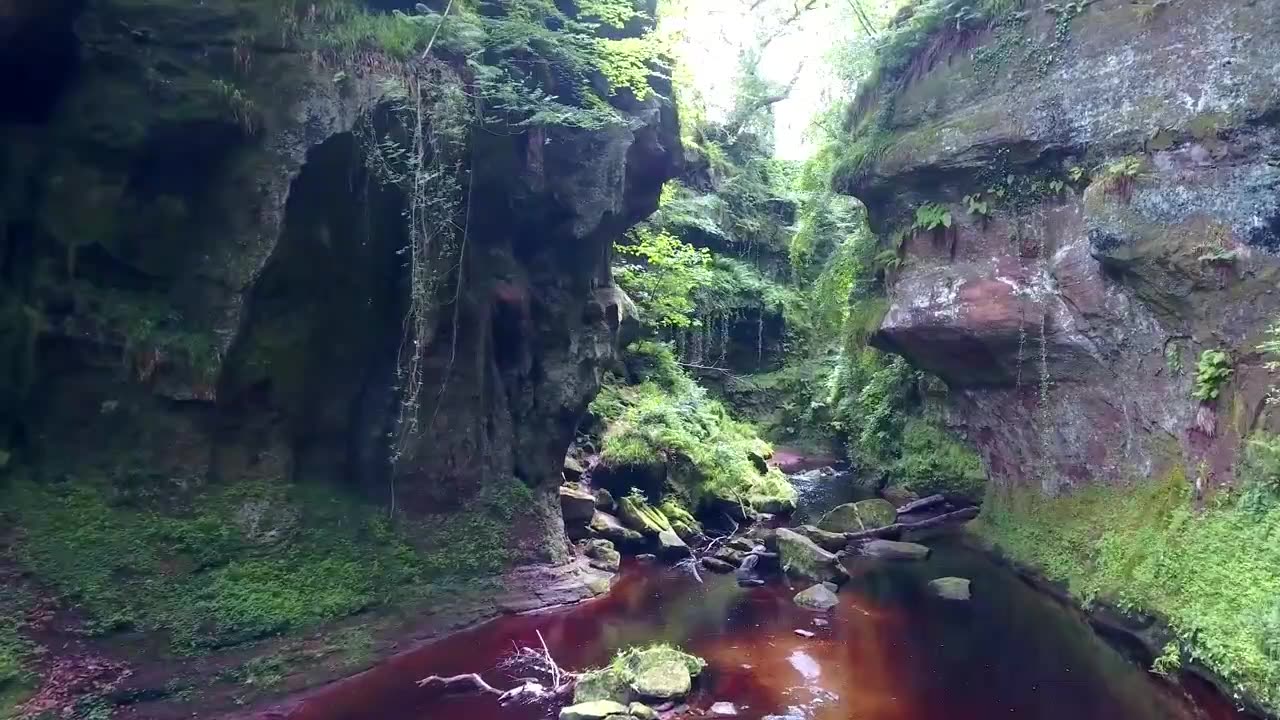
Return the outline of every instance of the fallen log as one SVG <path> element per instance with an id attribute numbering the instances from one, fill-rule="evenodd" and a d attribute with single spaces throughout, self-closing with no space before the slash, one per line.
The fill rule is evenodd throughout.
<path id="1" fill-rule="evenodd" d="M 904 515 L 917 510 L 926 509 L 946 502 L 946 497 L 941 494 L 936 494 L 931 496 L 916 500 L 897 508 L 896 513 L 899 516 Z"/>
<path id="2" fill-rule="evenodd" d="M 873 539 L 888 539 L 899 536 L 906 531 L 925 530 L 953 523 L 967 522 L 977 517 L 980 511 L 978 507 L 971 507 L 941 515 L 922 521 L 911 523 L 896 523 L 879 528 L 849 533 L 845 533 L 846 542 L 850 545 Z"/>

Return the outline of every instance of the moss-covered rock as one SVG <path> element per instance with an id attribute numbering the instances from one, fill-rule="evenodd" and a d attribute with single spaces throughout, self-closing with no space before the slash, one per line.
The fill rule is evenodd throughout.
<path id="1" fill-rule="evenodd" d="M 820 520 L 818 528 L 827 532 L 847 533 L 876 529 L 895 523 L 896 511 L 892 504 L 882 499 L 869 499 L 853 503 L 843 504 L 833 509 Z"/>
<path id="2" fill-rule="evenodd" d="M 928 585 L 931 592 L 941 598 L 956 601 L 966 601 L 971 599 L 971 581 L 965 578 L 953 577 L 945 577 L 931 580 Z"/>
<path id="3" fill-rule="evenodd" d="M 617 572 L 620 566 L 621 556 L 611 541 L 602 539 L 593 539 L 588 541 L 584 553 L 589 559 L 589 564 L 607 572 Z"/>
<path id="4" fill-rule="evenodd" d="M 629 649 L 619 652 L 608 667 L 591 670 L 582 674 L 575 689 L 574 702 L 581 703 L 594 701 L 631 702 L 637 698 L 665 700 L 681 698 L 690 692 L 692 682 L 706 667 L 706 661 L 667 645 L 654 645 L 649 647 Z"/>
<path id="5" fill-rule="evenodd" d="M 595 536 L 612 542 L 616 545 L 622 547 L 629 547 L 637 545 L 644 540 L 644 535 L 623 525 L 619 519 L 611 514 L 598 510 L 593 515 L 589 528 L 590 532 Z"/>
<path id="6" fill-rule="evenodd" d="M 618 503 L 620 516 L 626 526 L 647 536 L 656 536 L 663 531 L 673 531 L 671 524 L 662 512 L 650 504 L 643 496 L 634 493 L 620 499 Z"/>
<path id="7" fill-rule="evenodd" d="M 793 598 L 793 602 L 802 607 L 814 610 L 825 611 L 837 605 L 839 601 L 834 591 L 824 584 L 816 584 L 796 594 Z"/>
<path id="8" fill-rule="evenodd" d="M 930 549 L 926 546 L 915 543 L 877 539 L 869 542 L 862 546 L 861 553 L 866 556 L 891 560 L 913 561 L 924 560 L 930 555 Z"/>
<path id="9" fill-rule="evenodd" d="M 609 700 L 596 700 L 598 701 L 582 702 L 561 709 L 558 716 L 560 720 L 604 720 L 611 716 L 627 716 L 629 712 L 628 706 Z"/>
<path id="10" fill-rule="evenodd" d="M 669 522 L 672 528 L 682 540 L 688 541 L 702 534 L 702 525 L 674 498 L 668 497 L 663 499 L 658 508 Z"/>
<path id="11" fill-rule="evenodd" d="M 840 563 L 837 556 L 822 549 L 808 538 L 789 529 L 777 529 L 776 538 L 781 566 L 788 577 L 811 583 L 833 582 L 838 585 L 846 581 L 849 576 Z"/>

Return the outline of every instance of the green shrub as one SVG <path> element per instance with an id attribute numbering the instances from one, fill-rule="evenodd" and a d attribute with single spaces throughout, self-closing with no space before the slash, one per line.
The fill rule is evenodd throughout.
<path id="1" fill-rule="evenodd" d="M 925 420 L 914 418 L 907 421 L 902 437 L 901 457 L 893 467 L 894 482 L 922 496 L 941 494 L 974 502 L 981 502 L 985 490 L 987 473 L 979 455 L 972 449 L 953 438 L 948 432 Z"/>
<path id="2" fill-rule="evenodd" d="M 1203 351 L 1199 359 L 1192 393 L 1194 397 L 1202 402 L 1209 402 L 1217 399 L 1222 389 L 1233 373 L 1230 357 L 1227 352 L 1222 350 L 1211 349 Z"/>
<path id="3" fill-rule="evenodd" d="M 1280 435 L 1259 432 L 1247 439 L 1237 469 L 1237 477 L 1243 492 L 1242 500 L 1243 506 L 1256 510 L 1265 510 L 1275 505 L 1280 498 Z"/>

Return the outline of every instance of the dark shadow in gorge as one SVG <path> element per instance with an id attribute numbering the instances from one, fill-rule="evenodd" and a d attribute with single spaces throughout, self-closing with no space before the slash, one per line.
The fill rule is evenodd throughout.
<path id="1" fill-rule="evenodd" d="M 282 236 L 274 254 L 251 293 L 247 325 L 233 349 L 220 395 L 224 405 L 225 432 L 237 435 L 236 445 L 255 447 L 259 453 L 287 450 L 293 459 L 292 472 L 299 477 L 349 482 L 384 500 L 389 470 L 388 436 L 395 413 L 395 373 L 405 294 L 403 197 L 399 190 L 381 185 L 365 167 L 363 150 L 351 132 L 334 136 L 308 153 L 307 162 L 290 190 Z M 255 452 L 240 460 L 253 464 Z M 246 425 L 247 418 L 263 418 Z"/>

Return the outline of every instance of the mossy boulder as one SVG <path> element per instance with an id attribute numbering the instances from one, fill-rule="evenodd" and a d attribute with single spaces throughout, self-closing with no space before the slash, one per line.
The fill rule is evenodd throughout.
<path id="1" fill-rule="evenodd" d="M 595 700 L 597 701 L 584 702 L 563 708 L 559 714 L 559 720 L 603 720 L 612 715 L 627 716 L 629 712 L 628 706 L 609 700 Z"/>
<path id="2" fill-rule="evenodd" d="M 684 697 L 691 691 L 693 678 L 699 675 L 707 664 L 702 659 L 667 646 L 656 646 L 647 649 L 631 651 L 622 655 L 618 659 L 631 675 L 630 687 L 635 694 L 641 697 L 662 700 L 671 700 Z"/>
<path id="3" fill-rule="evenodd" d="M 893 523 L 896 518 L 896 510 L 891 503 L 883 499 L 871 499 L 858 502 L 843 504 L 831 510 L 819 521 L 818 528 L 825 531 L 839 533 L 857 532 L 881 528 Z"/>
<path id="4" fill-rule="evenodd" d="M 621 556 L 611 541 L 603 539 L 593 539 L 588 541 L 584 553 L 589 558 L 589 564 L 596 568 L 610 572 L 615 572 L 620 568 Z"/>
<path id="5" fill-rule="evenodd" d="M 928 585 L 931 592 L 935 595 L 946 600 L 967 601 L 971 599 L 971 580 L 957 577 L 944 577 L 931 580 Z"/>
<path id="6" fill-rule="evenodd" d="M 658 720 L 659 715 L 654 709 L 642 703 L 634 702 L 630 704 L 628 709 L 631 716 L 640 720 Z"/>
<path id="7" fill-rule="evenodd" d="M 672 526 L 663 513 L 651 505 L 641 496 L 637 494 L 631 494 L 622 498 L 618 502 L 620 516 L 626 526 L 646 536 L 655 536 L 664 531 L 673 531 Z"/>
<path id="8" fill-rule="evenodd" d="M 825 551 L 808 538 L 792 530 L 786 528 L 777 530 L 776 535 L 780 562 L 784 571 L 789 577 L 809 583 L 833 582 L 839 584 L 845 582 L 849 576 L 833 553 Z"/>
<path id="9" fill-rule="evenodd" d="M 702 525 L 685 508 L 672 498 L 665 498 L 658 508 L 668 521 L 675 533 L 683 540 L 688 541 L 702 534 Z"/>
<path id="10" fill-rule="evenodd" d="M 580 678 L 575 688 L 574 703 L 581 704 L 599 702 L 628 703 L 640 698 L 663 700 L 674 700 L 685 696 L 691 691 L 693 680 L 707 667 L 704 660 L 667 645 L 656 645 L 644 648 L 633 648 L 619 652 L 608 666 L 586 672 Z M 633 712 L 638 718 L 643 716 Z"/>

